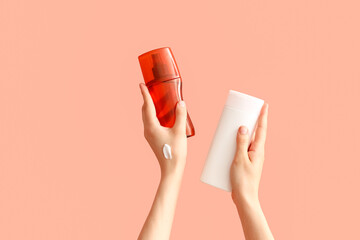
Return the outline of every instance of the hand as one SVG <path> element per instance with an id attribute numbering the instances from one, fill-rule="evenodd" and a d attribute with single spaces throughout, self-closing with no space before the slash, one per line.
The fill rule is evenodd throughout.
<path id="1" fill-rule="evenodd" d="M 233 162 L 230 170 L 230 174 L 232 189 L 232 198 L 237 208 L 246 240 L 272 240 L 274 239 L 260 204 L 258 197 L 258 191 L 264 160 L 265 145 L 267 126 L 268 104 L 264 104 L 259 117 L 253 141 L 249 144 L 250 139 L 248 130 L 245 126 L 241 126 L 238 131 L 237 138 L 237 148 Z"/>
<path id="2" fill-rule="evenodd" d="M 185 167 L 187 151 L 186 122 L 187 112 L 185 104 L 182 100 L 178 102 L 176 108 L 176 121 L 173 127 L 169 128 L 161 126 L 157 118 L 155 107 L 148 89 L 145 84 L 141 83 L 140 86 L 141 91 L 144 101 L 142 108 L 142 115 L 144 127 L 144 135 L 157 158 L 161 169 L 161 177 L 163 178 L 174 175 L 181 176 Z M 163 148 L 164 144 L 171 145 L 172 159 L 166 159 L 163 154 Z"/>
<path id="3" fill-rule="evenodd" d="M 237 138 L 237 150 L 231 167 L 230 174 L 232 189 L 232 199 L 236 205 L 244 201 L 258 201 L 258 191 L 264 160 L 264 155 L 267 127 L 268 105 L 265 103 L 261 111 L 258 121 L 255 133 L 254 140 L 249 144 L 250 139 L 248 130 L 245 126 L 241 126 L 238 131 Z"/>
<path id="4" fill-rule="evenodd" d="M 160 165 L 161 171 L 161 178 L 152 207 L 140 233 L 138 239 L 141 240 L 165 240 L 169 239 L 175 212 L 178 196 L 180 189 L 182 177 L 186 161 L 187 149 L 186 124 L 187 111 L 183 101 L 178 102 L 176 108 L 176 122 L 172 128 L 168 128 L 161 126 L 156 116 L 156 111 L 151 97 L 147 88 L 144 84 L 140 84 L 141 92 L 143 96 L 144 102 L 142 109 L 142 114 L 144 126 L 144 135 L 149 144 L 156 156 Z M 167 160 L 163 154 L 163 147 L 165 143 L 171 146 L 172 158 Z"/>

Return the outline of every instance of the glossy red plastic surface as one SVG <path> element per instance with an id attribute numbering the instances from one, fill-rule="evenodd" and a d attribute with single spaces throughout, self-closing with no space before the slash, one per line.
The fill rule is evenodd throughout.
<path id="1" fill-rule="evenodd" d="M 139 60 L 145 82 L 149 90 L 155 106 L 157 116 L 161 125 L 167 127 L 171 127 L 174 125 L 176 116 L 175 112 L 177 101 L 183 100 L 182 93 L 182 80 L 176 63 L 170 48 L 161 48 L 150 51 L 139 56 Z M 188 113 L 187 118 L 186 131 L 187 137 L 195 135 L 195 130 L 189 115 Z"/>

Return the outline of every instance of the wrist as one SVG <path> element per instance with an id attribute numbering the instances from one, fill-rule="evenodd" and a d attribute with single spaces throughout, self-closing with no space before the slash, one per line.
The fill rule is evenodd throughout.
<path id="1" fill-rule="evenodd" d="M 183 169 L 173 169 L 170 171 L 162 171 L 161 174 L 160 183 L 165 182 L 178 183 L 182 181 L 183 173 L 184 172 Z"/>
<path id="2" fill-rule="evenodd" d="M 247 213 L 253 212 L 257 212 L 261 211 L 261 207 L 260 202 L 258 198 L 246 198 L 248 199 L 243 199 L 235 204 L 240 217 L 244 216 Z"/>
<path id="3" fill-rule="evenodd" d="M 232 196 L 234 203 L 238 209 L 241 208 L 247 207 L 251 207 L 260 206 L 260 202 L 257 194 L 248 194 L 232 192 Z"/>
<path id="4" fill-rule="evenodd" d="M 174 179 L 174 180 L 178 179 L 182 179 L 183 174 L 184 172 L 186 161 L 186 159 L 177 159 L 174 158 L 170 159 L 166 159 L 166 161 L 170 161 L 172 162 L 168 162 L 161 167 L 161 178 L 168 179 Z"/>

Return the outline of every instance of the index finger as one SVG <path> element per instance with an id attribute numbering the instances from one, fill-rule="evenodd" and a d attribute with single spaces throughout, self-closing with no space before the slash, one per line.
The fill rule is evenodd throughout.
<path id="1" fill-rule="evenodd" d="M 151 96 L 145 84 L 141 83 L 140 86 L 140 87 L 144 102 L 142 110 L 144 111 L 142 112 L 144 124 L 147 123 L 149 123 L 155 125 L 159 125 L 159 122 L 156 115 L 156 110 Z"/>
<path id="2" fill-rule="evenodd" d="M 258 121 L 254 140 L 250 147 L 251 152 L 252 151 L 255 151 L 261 149 L 263 149 L 265 145 L 267 131 L 267 127 L 268 109 L 268 105 L 269 104 L 265 103 L 262 108 Z"/>

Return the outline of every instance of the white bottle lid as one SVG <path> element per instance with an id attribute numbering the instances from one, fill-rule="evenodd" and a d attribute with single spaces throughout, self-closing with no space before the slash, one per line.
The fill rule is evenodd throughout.
<path id="1" fill-rule="evenodd" d="M 255 97 L 242 93 L 232 90 L 230 90 L 228 96 L 227 100 L 225 104 L 228 107 L 235 108 L 233 109 L 244 111 L 249 113 L 250 112 L 258 111 L 259 107 L 263 105 L 264 104 L 264 100 Z"/>

